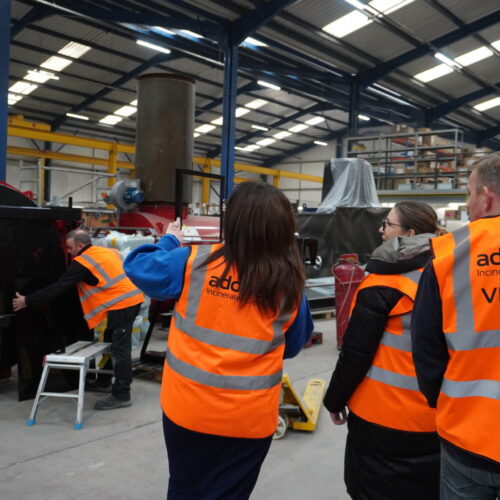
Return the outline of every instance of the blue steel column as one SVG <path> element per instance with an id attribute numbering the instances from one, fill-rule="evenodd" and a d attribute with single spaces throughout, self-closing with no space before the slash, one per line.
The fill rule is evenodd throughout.
<path id="1" fill-rule="evenodd" d="M 230 46 L 224 48 L 224 53 L 225 57 L 224 64 L 223 114 L 222 142 L 221 155 L 221 173 L 225 177 L 223 194 L 226 199 L 230 196 L 233 188 L 234 168 L 234 154 L 236 122 L 235 109 L 236 109 L 237 83 L 238 53 L 238 46 Z"/>
<path id="2" fill-rule="evenodd" d="M 7 145 L 7 130 L 8 108 L 7 100 L 8 94 L 9 70 L 10 29 L 11 21 L 11 0 L 0 0 L 0 181 L 6 181 Z"/>
<path id="3" fill-rule="evenodd" d="M 359 111 L 359 103 L 360 93 L 359 84 L 356 80 L 352 80 L 350 85 L 349 104 L 349 112 L 348 123 L 349 135 L 354 136 L 358 134 L 359 121 L 358 117 Z"/>

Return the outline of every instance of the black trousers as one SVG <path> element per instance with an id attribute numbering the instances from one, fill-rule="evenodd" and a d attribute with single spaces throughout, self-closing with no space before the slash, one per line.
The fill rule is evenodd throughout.
<path id="1" fill-rule="evenodd" d="M 104 367 L 104 369 L 113 369 L 115 378 L 112 388 L 112 394 L 118 399 L 127 401 L 130 400 L 130 386 L 132 382 L 131 338 L 133 323 L 140 309 L 140 304 L 121 309 L 108 311 L 107 316 L 107 327 L 104 333 L 104 342 L 111 342 L 111 358 Z M 111 376 L 104 376 L 101 378 L 107 378 L 111 379 Z"/>

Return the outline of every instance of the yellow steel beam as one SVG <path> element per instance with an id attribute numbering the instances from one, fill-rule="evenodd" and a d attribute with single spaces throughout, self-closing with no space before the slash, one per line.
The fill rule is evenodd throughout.
<path id="1" fill-rule="evenodd" d="M 33 122 L 25 120 L 22 115 L 10 115 L 7 122 L 9 126 L 23 127 L 24 128 L 42 130 L 46 131 L 50 131 L 51 129 L 50 125 L 42 123 Z"/>
<path id="2" fill-rule="evenodd" d="M 38 158 L 42 158 L 63 161 L 88 164 L 99 165 L 106 167 L 109 165 L 109 160 L 104 158 L 99 158 L 63 153 L 26 148 L 14 146 L 8 146 L 7 151 L 9 154 L 19 156 L 28 156 Z M 134 169 L 134 165 L 132 163 L 116 161 L 117 168 L 130 169 Z"/>

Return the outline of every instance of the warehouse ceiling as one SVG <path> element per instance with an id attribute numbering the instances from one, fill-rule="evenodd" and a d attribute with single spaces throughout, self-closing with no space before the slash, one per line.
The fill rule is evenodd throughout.
<path id="1" fill-rule="evenodd" d="M 219 157 L 221 144 L 225 47 L 239 45 L 235 151 L 237 160 L 271 166 L 285 159 L 296 160 L 308 149 L 343 136 L 347 133 L 351 89 L 360 88 L 359 115 L 360 130 L 380 125 L 404 123 L 416 126 L 461 127 L 470 142 L 496 147 L 500 144 L 500 2 L 496 0 L 283 0 L 12 0 L 9 94 L 9 114 L 22 114 L 28 119 L 50 123 L 54 131 L 135 142 L 136 76 L 150 72 L 179 73 L 196 79 L 196 109 L 195 154 Z"/>

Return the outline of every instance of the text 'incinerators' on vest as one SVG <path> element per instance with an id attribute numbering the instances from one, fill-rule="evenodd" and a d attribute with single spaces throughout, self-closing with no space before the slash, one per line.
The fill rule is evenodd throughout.
<path id="1" fill-rule="evenodd" d="M 236 280 L 233 281 L 232 275 L 226 278 L 222 279 L 217 276 L 211 276 L 208 284 L 213 287 L 220 288 L 226 290 L 231 290 L 234 292 L 238 292 L 240 288 L 240 282 Z"/>

